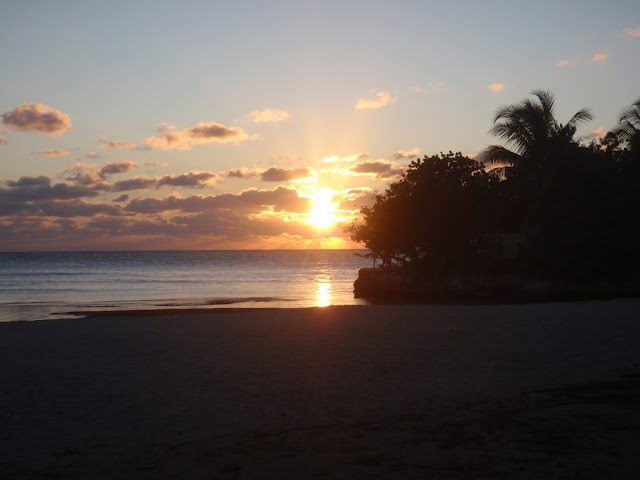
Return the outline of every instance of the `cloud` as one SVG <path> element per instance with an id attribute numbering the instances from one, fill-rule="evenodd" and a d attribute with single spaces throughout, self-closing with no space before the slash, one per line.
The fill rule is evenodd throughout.
<path id="1" fill-rule="evenodd" d="M 105 138 L 105 140 L 101 141 L 102 145 L 101 144 L 100 148 L 105 149 L 119 149 L 130 150 L 145 149 L 149 147 L 140 147 L 133 143 L 123 142 L 116 140 L 109 141 L 107 142 Z"/>
<path id="2" fill-rule="evenodd" d="M 601 127 L 597 128 L 597 129 L 590 132 L 586 135 L 583 138 L 591 140 L 595 139 L 602 138 L 606 136 L 608 132 L 606 131 Z"/>
<path id="3" fill-rule="evenodd" d="M 70 201 L 53 201 L 37 202 L 22 206 L 21 215 L 27 215 L 68 218 L 77 217 L 92 217 L 101 214 L 115 216 L 123 215 L 120 207 L 108 204 L 95 204 L 86 202 L 83 200 L 72 200 Z"/>
<path id="4" fill-rule="evenodd" d="M 158 187 L 166 186 L 181 187 L 192 187 L 203 188 L 206 184 L 210 184 L 214 181 L 220 179 L 217 174 L 210 172 L 190 172 L 185 174 L 181 174 L 176 176 L 172 175 L 166 175 L 159 179 L 157 183 Z"/>
<path id="5" fill-rule="evenodd" d="M 259 170 L 242 168 L 234 169 L 224 172 L 220 172 L 221 175 L 230 178 L 242 178 L 247 179 L 254 178 L 258 178 L 262 181 L 269 182 L 279 182 L 292 181 L 305 178 L 309 178 L 314 176 L 313 170 L 307 167 L 295 168 L 285 168 L 271 167 L 266 170 Z"/>
<path id="6" fill-rule="evenodd" d="M 108 163 L 101 168 L 99 173 L 100 177 L 105 178 L 110 175 L 128 172 L 138 167 L 138 164 L 132 161 L 126 160 L 125 161 Z"/>
<path id="7" fill-rule="evenodd" d="M 366 152 L 361 153 L 348 156 L 342 157 L 336 155 L 330 156 L 325 156 L 322 160 L 326 163 L 332 163 L 345 162 L 360 161 L 365 160 L 369 158 L 369 154 Z"/>
<path id="8" fill-rule="evenodd" d="M 89 158 L 94 159 L 99 157 L 100 156 L 96 153 L 98 152 L 89 152 L 85 155 Z"/>
<path id="9" fill-rule="evenodd" d="M 297 180 L 303 178 L 308 178 L 313 176 L 313 172 L 308 167 L 287 169 L 272 167 L 260 173 L 260 179 L 263 181 L 272 182 Z"/>
<path id="10" fill-rule="evenodd" d="M 127 179 L 116 182 L 113 185 L 112 190 L 116 192 L 138 190 L 144 190 L 149 189 L 157 185 L 157 179 L 153 178 L 145 177 L 135 177 L 133 178 Z"/>
<path id="11" fill-rule="evenodd" d="M 597 62 L 601 62 L 605 61 L 608 57 L 608 54 L 596 53 L 592 59 L 592 62 L 596 63 Z"/>
<path id="12" fill-rule="evenodd" d="M 0 203 L 7 202 L 20 202 L 50 200 L 69 200 L 96 196 L 106 189 L 101 185 L 89 185 L 60 183 L 52 184 L 51 179 L 43 175 L 36 177 L 21 177 L 18 181 L 9 180 L 5 181 L 3 187 L 0 187 Z"/>
<path id="13" fill-rule="evenodd" d="M 439 82 L 435 83 L 433 82 L 429 82 L 426 87 L 426 89 L 420 86 L 417 86 L 409 87 L 409 90 L 418 93 L 422 93 L 426 91 L 430 93 L 437 93 L 441 90 L 444 85 L 444 82 Z"/>
<path id="14" fill-rule="evenodd" d="M 68 115 L 58 110 L 42 104 L 22 104 L 13 110 L 7 111 L 0 115 L 4 126 L 9 129 L 41 133 L 52 136 L 57 136 L 71 130 L 71 121 Z"/>
<path id="15" fill-rule="evenodd" d="M 395 104 L 397 99 L 396 97 L 392 97 L 388 92 L 384 91 L 380 91 L 373 89 L 369 91 L 377 97 L 377 98 L 370 99 L 360 98 L 355 106 L 356 109 L 377 109 L 386 106 L 390 104 Z"/>
<path id="16" fill-rule="evenodd" d="M 498 83 L 494 83 L 489 85 L 488 87 L 492 92 L 497 93 L 503 90 L 504 88 L 504 83 L 502 82 Z"/>
<path id="17" fill-rule="evenodd" d="M 0 137 L 0 144 L 4 144 L 8 141 L 5 140 L 7 139 L 1 136 Z"/>
<path id="18" fill-rule="evenodd" d="M 50 156 L 65 156 L 69 154 L 69 150 L 67 149 L 47 149 L 40 151 L 33 152 L 31 153 L 35 155 Z"/>
<path id="19" fill-rule="evenodd" d="M 296 189 L 281 187 L 271 190 L 264 190 L 250 189 L 237 194 L 226 193 L 218 195 L 181 197 L 173 195 L 163 199 L 156 198 L 136 199 L 130 201 L 125 207 L 126 211 L 138 214 L 156 214 L 171 211 L 198 213 L 209 211 L 213 209 L 229 209 L 237 212 L 258 213 L 268 208 L 275 212 L 284 211 L 295 213 L 307 213 L 311 205 L 309 198 L 300 196 Z"/>
<path id="20" fill-rule="evenodd" d="M 561 68 L 567 66 L 575 64 L 579 61 L 578 60 L 577 58 L 575 59 L 565 59 L 561 60 L 556 63 L 556 66 Z"/>
<path id="21" fill-rule="evenodd" d="M 393 157 L 395 160 L 408 159 L 418 157 L 420 153 L 420 149 L 417 147 L 409 151 L 399 150 L 393 153 Z"/>
<path id="22" fill-rule="evenodd" d="M 369 160 L 358 163 L 346 169 L 346 173 L 354 175 L 368 175 L 373 177 L 377 180 L 386 180 L 394 178 L 402 174 L 402 170 L 396 167 L 395 163 L 380 159 L 381 160 Z"/>
<path id="23" fill-rule="evenodd" d="M 129 199 L 129 195 L 127 194 L 122 194 L 113 200 L 113 203 L 120 202 L 124 202 L 128 200 Z"/>
<path id="24" fill-rule="evenodd" d="M 251 120 L 255 123 L 273 123 L 282 121 L 290 117 L 290 114 L 286 111 L 278 109 L 272 109 L 268 108 L 263 110 L 256 110 L 252 111 L 250 115 L 254 118 Z"/>
<path id="25" fill-rule="evenodd" d="M 168 150 L 172 149 L 189 150 L 196 144 L 240 142 L 249 139 L 249 135 L 242 128 L 236 127 L 228 127 L 220 123 L 214 122 L 201 122 L 195 126 L 177 131 L 176 127 L 166 124 L 161 124 L 158 128 L 161 134 L 157 136 L 149 137 L 142 143 L 147 146 Z"/>
<path id="26" fill-rule="evenodd" d="M 373 206 L 376 200 L 376 195 L 372 189 L 365 187 L 359 187 L 361 188 L 348 189 L 338 193 L 332 200 L 333 203 L 338 203 L 338 209 L 352 211 L 358 210 L 364 206 Z"/>
<path id="27" fill-rule="evenodd" d="M 115 182 L 112 187 L 112 191 L 118 192 L 122 191 L 141 190 L 145 190 L 153 188 L 170 187 L 202 188 L 216 182 L 219 178 L 218 174 L 211 172 L 190 172 L 178 175 L 166 175 L 160 178 L 144 177 L 136 177 Z"/>
<path id="28" fill-rule="evenodd" d="M 640 26 L 634 28 L 628 27 L 630 28 L 625 28 L 623 31 L 627 36 L 631 37 L 636 38 L 640 37 Z"/>

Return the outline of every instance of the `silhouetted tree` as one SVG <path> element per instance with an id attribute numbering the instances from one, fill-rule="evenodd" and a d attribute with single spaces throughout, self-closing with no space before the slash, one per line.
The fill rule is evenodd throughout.
<path id="1" fill-rule="evenodd" d="M 492 218 L 495 207 L 495 198 L 492 187 L 499 182 L 498 177 L 486 171 L 483 164 L 460 154 L 451 152 L 412 161 L 400 180 L 389 185 L 384 194 L 378 195 L 374 206 L 362 208 L 362 221 L 349 227 L 353 241 L 361 242 L 383 261 L 383 265 L 400 264 L 411 264 L 413 268 L 427 269 L 433 272 L 444 270 L 456 270 L 472 268 L 482 250 L 483 239 L 495 228 Z"/>

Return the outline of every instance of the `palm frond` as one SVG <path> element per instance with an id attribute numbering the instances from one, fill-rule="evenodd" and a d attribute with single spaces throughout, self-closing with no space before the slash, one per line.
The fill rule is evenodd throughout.
<path id="1" fill-rule="evenodd" d="M 521 159 L 521 155 L 510 150 L 500 145 L 491 145 L 484 150 L 480 155 L 481 161 L 485 163 L 504 165 L 512 165 L 516 163 Z"/>

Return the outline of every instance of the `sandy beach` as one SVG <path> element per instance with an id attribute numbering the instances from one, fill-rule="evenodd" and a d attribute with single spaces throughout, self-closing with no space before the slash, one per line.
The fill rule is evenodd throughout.
<path id="1" fill-rule="evenodd" d="M 383 305 L 293 309 L 146 312 L 125 312 L 88 318 L 0 324 L 0 478 L 483 478 L 636 478 L 640 469 L 640 301 L 615 301 L 492 306 Z"/>

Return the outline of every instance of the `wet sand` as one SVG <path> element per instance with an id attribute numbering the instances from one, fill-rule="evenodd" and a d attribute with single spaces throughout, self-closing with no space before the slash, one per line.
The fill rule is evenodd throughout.
<path id="1" fill-rule="evenodd" d="M 0 478 L 582 478 L 635 478 L 640 468 L 637 450 L 640 439 L 640 301 L 617 301 L 494 306 L 377 305 L 298 309 L 144 312 L 126 312 L 89 318 L 0 324 Z"/>

